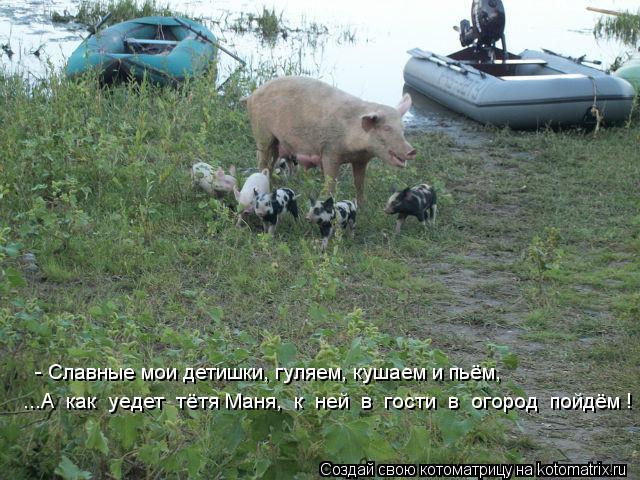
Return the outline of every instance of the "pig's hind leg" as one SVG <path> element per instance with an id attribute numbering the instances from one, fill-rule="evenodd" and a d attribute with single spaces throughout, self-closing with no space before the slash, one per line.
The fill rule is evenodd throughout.
<path id="1" fill-rule="evenodd" d="M 256 157 L 259 170 L 268 169 L 271 171 L 278 157 L 278 149 L 279 151 L 278 141 L 275 137 L 271 137 L 268 139 L 260 140 L 256 139 L 257 150 Z"/>
<path id="2" fill-rule="evenodd" d="M 427 220 L 429 216 L 428 209 L 426 209 L 417 215 L 416 214 L 418 221 L 423 225 L 425 232 L 427 229 Z"/>
<path id="3" fill-rule="evenodd" d="M 355 220 L 349 220 L 347 224 L 347 229 L 349 232 L 351 237 L 354 238 L 355 236 Z"/>
<path id="4" fill-rule="evenodd" d="M 325 178 L 325 193 L 332 196 L 334 195 L 337 183 L 340 164 L 335 157 L 327 156 L 323 155 L 321 161 L 322 168 Z"/>
<path id="5" fill-rule="evenodd" d="M 429 209 L 431 222 L 433 227 L 435 227 L 436 223 L 437 208 L 437 204 L 433 204 Z"/>

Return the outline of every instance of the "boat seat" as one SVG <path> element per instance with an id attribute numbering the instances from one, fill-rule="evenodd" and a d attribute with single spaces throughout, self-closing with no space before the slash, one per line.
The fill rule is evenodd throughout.
<path id="1" fill-rule="evenodd" d="M 497 59 L 490 63 L 486 62 L 482 63 L 474 61 L 463 61 L 462 63 L 472 66 L 481 65 L 479 66 L 494 65 L 518 66 L 521 65 L 547 65 L 547 61 L 540 59 L 510 59 L 506 60 L 506 62 L 500 59 Z"/>
<path id="2" fill-rule="evenodd" d="M 545 65 L 549 62 L 541 59 L 509 59 L 505 62 L 497 58 L 494 62 L 495 64 L 516 65 Z"/>
<path id="3" fill-rule="evenodd" d="M 174 46 L 181 42 L 170 40 L 143 39 L 131 38 L 127 38 L 123 41 L 128 44 L 144 45 L 165 46 Z"/>

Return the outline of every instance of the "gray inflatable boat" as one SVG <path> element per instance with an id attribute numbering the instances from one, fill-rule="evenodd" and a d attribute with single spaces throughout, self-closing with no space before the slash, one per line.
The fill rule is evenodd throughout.
<path id="1" fill-rule="evenodd" d="M 507 59 L 481 62 L 474 59 L 476 49 L 469 47 L 448 56 L 442 56 L 416 48 L 408 52 L 411 56 L 404 69 L 404 81 L 416 90 L 449 108 L 480 122 L 519 129 L 533 129 L 546 126 L 581 125 L 595 124 L 599 117 L 607 124 L 624 122 L 630 114 L 634 97 L 633 87 L 626 81 L 581 63 L 579 59 L 571 59 L 546 51 L 526 50 L 519 55 L 509 54 L 505 56 L 499 54 L 495 57 Z"/>

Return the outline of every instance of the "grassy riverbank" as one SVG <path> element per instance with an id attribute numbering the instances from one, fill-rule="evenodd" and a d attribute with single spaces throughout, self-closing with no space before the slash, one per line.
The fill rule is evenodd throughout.
<path id="1" fill-rule="evenodd" d="M 640 278 L 638 126 L 602 130 L 597 136 L 576 132 L 513 133 L 508 131 L 478 130 L 479 145 L 472 148 L 442 134 L 418 133 L 409 138 L 421 154 L 406 171 L 392 170 L 377 159 L 369 166 L 366 206 L 360 210 L 356 238 L 335 238 L 330 256 L 320 256 L 317 228 L 286 218 L 274 242 L 253 223 L 238 230 L 231 210 L 193 190 L 188 173 L 194 161 L 254 168 L 254 146 L 245 112 L 238 99 L 252 88 L 250 80 L 232 86 L 222 97 L 208 78 L 177 89 L 157 89 L 148 85 L 102 89 L 89 80 L 75 85 L 55 77 L 32 87 L 13 77 L 1 77 L 0 182 L 1 258 L 0 301 L 0 387 L 0 465 L 17 477 L 47 477 L 54 471 L 66 478 L 104 477 L 108 472 L 116 478 L 198 477 L 237 478 L 314 478 L 319 460 L 430 463 L 506 462 L 576 458 L 637 462 L 637 410 L 598 415 L 548 410 L 551 395 L 621 395 L 638 391 Z M 55 363 L 73 367 L 266 367 L 343 367 L 348 373 L 353 366 L 447 368 L 454 363 L 468 369 L 481 362 L 499 369 L 503 382 L 378 382 L 365 387 L 358 383 L 204 382 L 57 382 L 32 374 Z M 426 231 L 410 220 L 400 238 L 393 235 L 394 220 L 381 212 L 391 186 L 420 183 L 435 183 L 440 193 L 439 225 Z M 175 396 L 239 394 L 278 397 L 284 410 L 279 412 L 178 410 Z M 473 410 L 468 402 L 475 395 L 523 395 L 522 388 L 540 401 L 540 414 L 514 416 Z M 164 411 L 109 414 L 107 396 L 167 396 Z M 54 399 L 71 396 L 98 396 L 97 412 L 68 411 L 62 402 L 55 410 L 25 413 L 25 405 L 40 405 L 47 391 Z M 382 397 L 437 396 L 440 408 L 433 412 L 384 410 Z M 320 412 L 313 407 L 314 398 L 344 394 L 352 396 L 352 411 Z M 318 172 L 300 176 L 288 182 L 306 201 L 322 187 Z M 350 172 L 343 170 L 339 196 L 353 197 Z M 371 413 L 357 408 L 363 394 L 377 400 Z M 464 408 L 450 412 L 446 403 L 449 396 L 460 397 Z M 306 396 L 305 411 L 293 410 L 294 397 Z M 563 430 L 562 441 L 549 440 L 549 427 Z M 38 269 L 23 259 L 26 252 L 34 253 Z"/>

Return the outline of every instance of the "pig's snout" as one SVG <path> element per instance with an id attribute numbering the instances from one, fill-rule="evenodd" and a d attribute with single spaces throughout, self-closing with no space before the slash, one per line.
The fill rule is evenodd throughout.
<path id="1" fill-rule="evenodd" d="M 410 148 L 412 149 L 405 154 L 408 159 L 413 159 L 416 157 L 417 153 L 416 149 L 414 148 Z"/>

